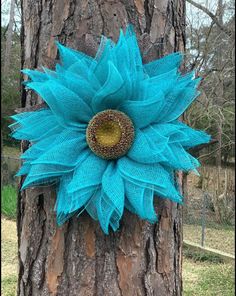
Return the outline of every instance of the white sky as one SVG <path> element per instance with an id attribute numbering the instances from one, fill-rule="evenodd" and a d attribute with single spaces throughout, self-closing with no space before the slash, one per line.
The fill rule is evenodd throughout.
<path id="1" fill-rule="evenodd" d="M 3 26 L 8 24 L 9 20 L 10 8 L 10 0 L 1 0 L 1 23 Z M 19 12 L 18 11 L 16 7 L 15 8 L 15 21 L 19 22 L 20 20 Z"/>

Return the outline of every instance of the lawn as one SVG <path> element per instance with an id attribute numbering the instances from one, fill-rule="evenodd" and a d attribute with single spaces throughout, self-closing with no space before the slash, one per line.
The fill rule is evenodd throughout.
<path id="1" fill-rule="evenodd" d="M 15 221 L 8 220 L 4 218 L 1 219 L 2 224 L 1 231 L 2 238 L 1 242 L 2 258 L 2 276 L 1 296 L 16 296 L 17 270 L 17 244 L 16 225 Z"/>
<path id="2" fill-rule="evenodd" d="M 1 213 L 7 217 L 11 219 L 15 219 L 16 217 L 16 213 L 17 195 L 17 191 L 15 187 L 11 185 L 7 185 L 2 188 L 1 197 Z"/>
<path id="3" fill-rule="evenodd" d="M 216 262 L 210 261 L 195 260 L 188 257 L 189 256 L 184 256 L 183 267 L 183 296 L 234 296 L 234 268 L 233 264 L 229 264 L 219 263 L 216 259 Z M 1 296 L 15 296 L 17 277 L 17 249 L 16 226 L 16 222 L 2 218 L 2 287 Z"/>
<path id="4" fill-rule="evenodd" d="M 183 296 L 234 296 L 234 264 L 229 264 L 217 263 L 206 261 L 197 261 L 188 258 L 184 258 L 183 265 L 183 283 L 184 291 Z"/>
<path id="5" fill-rule="evenodd" d="M 208 226 L 205 230 L 205 247 L 207 247 L 219 250 L 230 254 L 234 254 L 234 248 L 235 250 L 234 241 L 235 241 L 234 228 L 233 226 L 229 226 L 213 227 Z M 184 239 L 199 244 L 201 243 L 201 226 L 199 225 L 189 225 L 185 224 L 184 227 Z"/>

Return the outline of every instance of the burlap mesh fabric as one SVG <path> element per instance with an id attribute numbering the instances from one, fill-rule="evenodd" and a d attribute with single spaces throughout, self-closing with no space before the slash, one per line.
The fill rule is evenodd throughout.
<path id="1" fill-rule="evenodd" d="M 27 175 L 22 189 L 57 182 L 57 202 L 55 208 L 59 226 L 73 215 L 78 215 L 85 210 L 94 219 L 99 221 L 104 232 L 108 233 L 110 225 L 115 232 L 118 227 L 125 208 L 152 223 L 158 221 L 153 205 L 154 195 L 177 202 L 183 201 L 175 182 L 174 175 L 175 170 L 195 171 L 200 163 L 185 150 L 209 141 L 210 137 L 206 133 L 194 130 L 177 120 L 199 94 L 197 90 L 199 79 L 194 79 L 194 72 L 183 76 L 178 70 L 182 60 L 181 53 L 175 53 L 147 64 L 143 64 L 135 34 L 129 25 L 125 33 L 121 31 L 117 45 L 103 36 L 97 55 L 93 58 L 57 43 L 61 60 L 54 71 L 43 68 L 42 71 L 22 70 L 30 79 L 25 83 L 25 87 L 34 91 L 45 101 L 48 107 L 32 112 L 26 112 L 12 116 L 14 123 L 10 126 L 13 138 L 28 140 L 33 144 L 21 157 L 24 163 L 17 175 Z M 86 130 L 88 123 L 95 114 L 106 109 L 112 109 L 124 112 L 133 122 L 135 129 L 134 142 L 126 155 L 114 160 L 105 160 L 95 155 L 89 148 L 86 141 Z"/>

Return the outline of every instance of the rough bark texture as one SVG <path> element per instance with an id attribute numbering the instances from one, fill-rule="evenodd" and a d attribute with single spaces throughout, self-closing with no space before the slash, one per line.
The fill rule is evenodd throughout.
<path id="1" fill-rule="evenodd" d="M 122 220 L 120 230 L 107 236 L 103 234 L 98 224 L 85 214 L 79 218 L 73 218 L 62 227 L 57 229 L 54 210 L 55 198 L 54 188 L 41 188 L 28 189 L 20 194 L 18 207 L 19 269 L 18 296 L 39 296 L 43 295 L 74 296 L 110 295 L 115 296 L 158 295 L 162 296 L 181 295 L 182 285 L 181 275 L 182 259 L 181 251 L 182 245 L 182 221 L 180 207 L 174 203 L 157 199 L 157 210 L 160 216 L 159 223 L 154 225 L 145 222 L 126 211 Z M 133 24 L 138 35 L 144 62 L 148 61 L 174 51 L 184 50 L 185 41 L 184 37 L 185 15 L 184 0 L 108 0 L 22 0 L 23 23 L 22 32 L 22 68 L 36 68 L 42 66 L 52 68 L 58 58 L 57 51 L 54 41 L 58 40 L 64 44 L 94 56 L 101 34 L 103 34 L 117 41 L 120 27 L 125 27 L 129 23 Z M 42 103 L 40 99 L 31 92 L 26 93 L 23 89 L 22 94 L 22 106 L 27 108 Z M 22 150 L 27 149 L 27 143 L 22 142 Z"/>

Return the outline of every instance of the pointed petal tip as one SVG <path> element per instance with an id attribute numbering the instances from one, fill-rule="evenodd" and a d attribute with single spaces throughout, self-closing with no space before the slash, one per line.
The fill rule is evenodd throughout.
<path id="1" fill-rule="evenodd" d="M 28 75 L 29 71 L 32 71 L 30 69 L 26 68 L 25 69 L 21 69 L 20 72 L 24 74 Z"/>
<path id="2" fill-rule="evenodd" d="M 156 214 L 156 217 L 149 218 L 145 218 L 145 221 L 146 219 L 149 223 L 154 224 L 158 222 L 159 220 L 158 216 Z"/>
<path id="3" fill-rule="evenodd" d="M 56 223 L 58 227 L 61 227 L 64 223 L 66 219 L 64 218 L 65 219 L 61 219 L 61 214 L 59 214 L 57 213 L 56 219 Z"/>
<path id="4" fill-rule="evenodd" d="M 109 235 L 109 224 L 108 227 L 105 227 L 100 223 L 102 229 L 105 235 Z"/>
<path id="5" fill-rule="evenodd" d="M 134 27 L 133 25 L 129 23 L 126 28 L 125 36 L 126 34 L 126 36 L 129 35 L 135 35 L 136 36 L 135 32 Z"/>
<path id="6" fill-rule="evenodd" d="M 191 171 L 195 174 L 195 175 L 200 177 L 200 174 L 197 169 L 195 169 Z M 199 165 L 200 167 L 200 162 Z"/>
<path id="7" fill-rule="evenodd" d="M 61 48 L 63 48 L 65 46 L 62 44 L 57 40 L 55 40 L 55 43 L 58 49 Z"/>
<path id="8" fill-rule="evenodd" d="M 21 172 L 20 171 L 18 172 L 14 175 L 14 177 L 18 177 L 22 176 Z"/>

